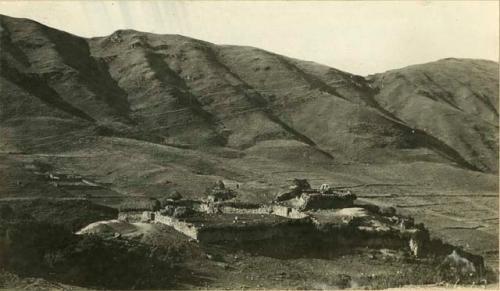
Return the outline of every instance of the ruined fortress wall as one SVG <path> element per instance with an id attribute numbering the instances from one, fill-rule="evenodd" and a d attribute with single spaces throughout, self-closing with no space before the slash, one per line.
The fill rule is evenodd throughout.
<path id="1" fill-rule="evenodd" d="M 220 206 L 219 209 L 222 213 L 235 214 L 257 214 L 255 215 L 264 214 L 269 214 L 271 210 L 270 209 L 269 207 L 249 208 L 246 209 L 229 206 Z"/>
<path id="2" fill-rule="evenodd" d="M 191 223 L 185 222 L 170 216 L 163 215 L 159 212 L 154 212 L 153 221 L 167 225 L 172 227 L 178 231 L 190 237 L 207 243 L 221 241 L 242 241 L 263 240 L 278 237 L 290 236 L 301 229 L 312 229 L 311 225 L 302 223 L 262 226 L 263 225 L 255 226 L 250 225 L 244 226 L 231 226 L 215 228 L 208 227 L 204 228 L 197 227 Z M 295 209 L 283 206 L 270 206 L 255 208 L 243 209 L 230 206 L 220 206 L 219 210 L 224 213 L 237 214 L 243 214 L 266 215 L 272 214 L 289 218 L 298 219 L 307 217 L 307 215 L 299 212 Z M 209 207 L 203 209 L 209 212 Z M 137 215 L 139 221 L 142 215 Z"/>
<path id="3" fill-rule="evenodd" d="M 204 202 L 200 203 L 199 207 L 198 207 L 193 210 L 205 213 L 215 213 L 238 214 L 269 214 L 272 212 L 272 208 L 270 206 L 248 207 L 240 207 L 229 204 L 229 205 L 213 203 Z"/>
<path id="4" fill-rule="evenodd" d="M 161 223 L 172 227 L 187 236 L 203 243 L 220 243 L 235 244 L 260 241 L 273 241 L 280 244 L 295 244 L 300 241 L 305 245 L 326 245 L 335 246 L 341 249 L 357 247 L 367 247 L 375 249 L 385 248 L 394 249 L 410 249 L 409 243 L 410 237 L 396 233 L 371 231 L 369 232 L 360 230 L 353 226 L 349 227 L 339 227 L 320 230 L 311 221 L 301 220 L 303 221 L 294 220 L 289 223 L 249 225 L 231 225 L 216 227 L 198 227 L 191 223 L 185 222 L 173 217 L 163 215 L 158 212 L 154 212 L 154 222 Z M 275 208 L 275 214 L 286 217 L 291 216 L 290 208 L 280 206 Z"/>
<path id="5" fill-rule="evenodd" d="M 199 227 L 191 223 L 180 220 L 174 217 L 163 215 L 158 212 L 151 216 L 152 221 L 170 226 L 187 236 L 203 243 L 242 243 L 268 240 L 283 243 L 294 243 L 301 240 L 305 245 L 320 243 L 330 245 L 334 245 L 341 248 L 366 247 L 377 249 L 382 248 L 396 249 L 409 248 L 410 235 L 406 233 L 381 231 L 364 231 L 353 225 L 348 225 L 324 228 L 320 227 L 311 220 L 306 219 L 308 215 L 289 207 L 277 205 L 272 206 L 247 209 L 240 209 L 228 206 L 223 207 L 224 213 L 234 213 L 255 214 L 257 220 L 259 215 L 275 215 L 290 218 L 290 222 L 274 224 L 249 224 L 243 225 L 239 224 L 214 227 L 207 226 Z M 136 214 L 127 213 L 127 219 L 140 219 L 142 213 Z"/>
<path id="6" fill-rule="evenodd" d="M 293 219 L 301 219 L 307 217 L 308 215 L 297 210 L 291 207 L 284 206 L 280 205 L 269 205 L 261 206 L 257 208 L 241 208 L 225 205 L 218 205 L 220 206 L 215 206 L 219 212 L 229 214 L 242 214 L 265 215 L 273 214 L 275 215 Z M 204 204 L 203 212 L 210 213 L 216 213 L 216 211 L 209 206 Z"/>
<path id="7" fill-rule="evenodd" d="M 181 221 L 173 217 L 165 216 L 160 214 L 160 212 L 155 212 L 154 215 L 154 222 L 161 223 L 172 227 L 176 230 L 194 239 L 198 239 L 198 229 L 192 224 L 187 222 Z"/>

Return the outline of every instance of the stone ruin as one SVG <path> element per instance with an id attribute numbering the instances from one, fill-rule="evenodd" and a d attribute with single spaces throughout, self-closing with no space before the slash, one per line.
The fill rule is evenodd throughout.
<path id="1" fill-rule="evenodd" d="M 352 207 L 357 196 L 349 191 L 344 192 L 340 191 L 336 191 L 327 184 L 322 184 L 319 189 L 312 189 L 307 180 L 303 179 L 294 179 L 293 184 L 288 190 L 280 193 L 276 197 L 275 202 L 285 205 L 293 207 L 302 211 L 320 209 L 330 209 Z"/>
<path id="2" fill-rule="evenodd" d="M 339 250 L 353 248 L 389 249 L 404 250 L 410 255 L 417 258 L 428 256 L 437 251 L 444 255 L 451 253 L 455 248 L 438 240 L 432 240 L 427 229 L 421 224 L 415 224 L 413 219 L 396 214 L 395 209 L 382 209 L 376 205 L 356 204 L 356 195 L 348 191 L 344 192 L 336 191 L 325 183 L 318 189 L 313 189 L 306 179 L 295 179 L 287 191 L 280 193 L 272 203 L 266 204 L 245 203 L 236 201 L 236 190 L 227 188 L 221 180 L 206 190 L 206 199 L 200 200 L 183 199 L 179 194 L 174 199 L 170 198 L 163 201 L 160 209 L 148 209 L 139 216 L 135 208 L 129 217 L 126 212 L 120 212 L 119 219 L 131 221 L 143 221 L 168 225 L 201 244 L 248 245 L 256 245 L 260 242 L 269 241 L 285 244 L 293 242 L 294 245 L 300 245 L 304 249 L 312 249 L 328 247 Z M 470 262 L 475 260 L 474 269 L 468 266 L 467 270 L 483 270 L 483 262 L 472 255 L 462 251 L 461 257 L 468 257 Z M 450 261 L 458 256 L 454 256 L 447 261 Z"/>
<path id="3" fill-rule="evenodd" d="M 234 190 L 227 188 L 223 182 L 224 181 L 218 180 L 213 186 L 206 189 L 205 193 L 207 197 L 206 199 L 209 201 L 215 202 L 228 200 L 232 199 L 236 197 L 236 194 Z"/>

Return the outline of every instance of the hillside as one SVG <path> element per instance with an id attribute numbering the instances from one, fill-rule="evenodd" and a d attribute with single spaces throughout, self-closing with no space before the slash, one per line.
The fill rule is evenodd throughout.
<path id="1" fill-rule="evenodd" d="M 279 147 L 283 141 L 292 142 L 307 151 L 336 162 L 367 161 L 391 159 L 396 151 L 404 152 L 403 158 L 412 158 L 415 152 L 425 151 L 425 159 L 452 164 L 464 168 L 486 172 L 497 172 L 498 142 L 496 135 L 498 119 L 498 65 L 492 62 L 468 60 L 449 60 L 387 72 L 367 79 L 317 64 L 293 59 L 250 47 L 221 46 L 177 35 L 158 35 L 128 30 L 118 31 L 107 37 L 86 39 L 52 29 L 35 22 L 2 16 L 2 93 L 0 119 L 2 123 L 2 150 L 7 151 L 40 152 L 56 150 L 79 137 L 96 134 L 126 137 L 163 144 L 193 147 L 221 146 L 242 150 L 260 150 L 264 142 L 267 148 Z M 274 146 L 267 141 L 279 141 Z"/>
<path id="2" fill-rule="evenodd" d="M 374 97 L 383 108 L 412 127 L 417 128 L 440 140 L 444 151 L 456 156 L 463 164 L 467 163 L 479 170 L 497 172 L 498 168 L 498 64 L 490 61 L 463 59 L 445 59 L 436 62 L 413 66 L 372 76 L 370 80 L 380 92 Z"/>

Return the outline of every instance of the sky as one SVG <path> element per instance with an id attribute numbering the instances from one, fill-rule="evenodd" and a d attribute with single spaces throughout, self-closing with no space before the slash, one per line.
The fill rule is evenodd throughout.
<path id="1" fill-rule="evenodd" d="M 356 74 L 365 75 L 448 57 L 490 59 L 498 62 L 499 50 L 499 1 L 319 1 L 130 1 L 0 1 L 0 14 L 33 19 L 47 25 L 78 35 L 87 37 L 107 35 L 118 29 L 132 29 L 163 34 L 179 34 L 219 44 L 249 45 L 296 58 L 313 61 Z"/>

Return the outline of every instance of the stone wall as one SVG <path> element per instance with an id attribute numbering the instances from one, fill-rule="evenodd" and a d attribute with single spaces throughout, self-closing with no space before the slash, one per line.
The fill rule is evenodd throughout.
<path id="1" fill-rule="evenodd" d="M 155 212 L 154 215 L 154 222 L 161 223 L 172 227 L 176 230 L 180 232 L 193 239 L 198 240 L 198 228 L 193 224 L 187 222 L 181 221 L 178 219 L 173 217 L 167 216 L 160 214 L 160 212 Z"/>
<path id="2" fill-rule="evenodd" d="M 263 225 L 230 225 L 217 227 L 203 226 L 197 226 L 191 223 L 183 221 L 171 216 L 163 215 L 159 212 L 150 213 L 142 214 L 151 219 L 152 222 L 161 223 L 172 227 L 187 236 L 202 242 L 209 243 L 223 241 L 241 241 L 264 240 L 278 237 L 291 236 L 297 236 L 301 231 L 314 229 L 309 220 L 295 221 L 291 221 L 287 223 Z M 266 215 L 270 215 L 269 213 L 272 209 L 257 208 L 259 209 L 250 209 L 244 214 Z M 286 207 L 280 207 L 276 209 L 284 213 L 280 216 L 286 216 Z M 240 208 L 235 214 L 242 213 Z M 231 210 L 235 210 L 238 208 L 230 208 L 228 214 Z M 260 218 L 256 215 L 256 220 Z"/>
<path id="3" fill-rule="evenodd" d="M 230 205 L 220 204 L 206 203 L 202 203 L 198 210 L 201 212 L 213 214 L 215 213 L 238 214 L 243 214 L 266 215 L 273 214 L 275 215 L 293 219 L 301 219 L 307 217 L 308 215 L 299 211 L 295 208 L 281 205 L 262 205 L 258 207 L 253 207 L 243 208 L 237 207 Z"/>
<path id="4" fill-rule="evenodd" d="M 271 212 L 272 214 L 288 218 L 295 219 L 300 219 L 308 217 L 308 215 L 297 210 L 297 209 L 290 207 L 278 205 L 273 205 L 271 208 Z"/>

